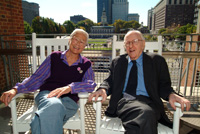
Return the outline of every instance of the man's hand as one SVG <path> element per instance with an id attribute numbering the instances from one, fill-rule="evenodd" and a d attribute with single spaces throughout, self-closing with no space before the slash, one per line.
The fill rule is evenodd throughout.
<path id="1" fill-rule="evenodd" d="M 72 90 L 70 86 L 66 86 L 64 87 L 58 88 L 52 91 L 48 94 L 47 98 L 49 98 L 57 96 L 57 98 L 58 98 L 64 94 L 68 94 L 68 93 L 72 91 L 70 90 Z"/>
<path id="2" fill-rule="evenodd" d="M 17 89 L 11 89 L 11 90 L 4 92 L 1 97 L 0 100 L 1 101 L 7 106 L 8 106 L 8 105 L 12 99 L 17 93 Z"/>
<path id="3" fill-rule="evenodd" d="M 173 103 L 177 102 L 181 104 L 181 108 L 183 112 L 184 109 L 184 105 L 186 105 L 186 110 L 188 111 L 189 110 L 191 105 L 190 106 L 190 101 L 176 94 L 172 93 L 169 95 L 169 102 L 171 106 L 175 111 L 176 109 L 175 104 Z"/>
<path id="4" fill-rule="evenodd" d="M 101 96 L 102 97 L 102 101 L 100 102 L 104 102 L 105 101 L 107 97 L 106 90 L 102 88 L 103 89 L 99 89 L 99 90 L 94 92 L 89 95 L 88 99 L 89 103 L 91 101 L 93 97 L 95 97 L 95 101 L 97 101 L 98 97 Z"/>

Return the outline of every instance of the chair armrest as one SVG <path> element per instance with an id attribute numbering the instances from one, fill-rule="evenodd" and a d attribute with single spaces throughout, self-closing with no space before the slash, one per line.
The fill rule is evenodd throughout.
<path id="1" fill-rule="evenodd" d="M 78 93 L 80 107 L 80 111 L 81 123 L 81 130 L 85 130 L 85 108 L 84 110 L 85 106 L 85 105 L 87 101 L 89 94 L 88 92 L 82 92 Z"/>
<path id="2" fill-rule="evenodd" d="M 19 93 L 17 94 L 13 97 L 11 101 L 15 100 L 16 99 L 23 96 L 25 94 L 23 93 Z M 9 105 L 10 107 L 10 104 Z"/>
<path id="3" fill-rule="evenodd" d="M 12 103 L 14 103 L 16 104 L 16 99 L 19 97 L 23 96 L 24 93 L 18 93 L 20 94 L 16 94 L 12 99 L 8 106 L 12 108 L 11 104 L 12 106 Z"/>
<path id="4" fill-rule="evenodd" d="M 78 92 L 78 96 L 80 99 L 84 98 L 88 98 L 89 94 L 88 92 L 80 92 L 79 94 Z"/>
<path id="5" fill-rule="evenodd" d="M 100 132 L 101 118 L 101 109 L 102 105 L 101 100 L 103 99 L 101 96 L 97 98 L 97 101 L 95 101 L 95 97 L 92 98 L 93 103 L 93 107 L 96 111 L 96 134 L 99 134 Z"/>
<path id="6" fill-rule="evenodd" d="M 179 134 L 179 129 L 180 121 L 180 117 L 184 116 L 183 115 L 183 112 L 181 110 L 181 104 L 176 102 L 174 103 L 176 107 L 176 111 L 174 111 L 173 120 L 173 130 L 174 134 Z M 186 105 L 183 106 L 186 107 Z"/>
<path id="7" fill-rule="evenodd" d="M 101 101 L 103 99 L 102 96 L 100 96 L 98 97 L 96 102 Z M 95 97 L 94 98 L 93 96 L 92 101 L 95 102 Z"/>

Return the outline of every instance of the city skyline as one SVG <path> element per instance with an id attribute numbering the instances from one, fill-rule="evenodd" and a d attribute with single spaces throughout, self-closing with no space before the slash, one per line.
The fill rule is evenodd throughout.
<path id="1" fill-rule="evenodd" d="M 40 7 L 39 9 L 40 13 L 39 13 L 41 17 L 46 17 L 54 19 L 55 22 L 58 23 L 63 24 L 65 20 L 70 20 L 70 16 L 78 15 L 82 15 L 87 18 L 91 19 L 92 21 L 96 23 L 97 21 L 97 0 L 83 0 L 85 1 L 80 0 L 72 1 L 60 0 L 55 1 L 53 0 L 27 0 L 25 1 L 31 2 L 38 3 Z M 134 1 L 129 0 L 129 13 L 138 13 L 140 17 L 139 20 L 140 21 L 139 23 L 143 22 L 144 25 L 147 26 L 147 20 L 148 10 L 156 6 L 156 4 L 161 0 L 149 0 L 149 2 L 147 2 L 151 4 L 144 4 L 146 0 Z M 48 2 L 48 4 L 45 3 Z"/>

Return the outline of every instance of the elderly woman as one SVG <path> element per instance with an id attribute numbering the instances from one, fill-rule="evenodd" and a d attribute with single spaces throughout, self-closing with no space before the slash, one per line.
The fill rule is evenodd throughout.
<path id="1" fill-rule="evenodd" d="M 46 59 L 32 76 L 26 79 L 21 83 L 17 83 L 12 89 L 8 91 L 3 93 L 0 100 L 7 106 L 13 97 L 18 93 L 26 93 L 34 91 L 40 89 L 39 94 L 35 97 L 35 102 L 38 107 L 38 109 L 35 114 L 35 116 L 32 120 L 31 125 L 31 132 L 34 134 L 63 134 L 63 124 L 71 117 L 75 114 L 78 108 L 77 102 L 78 98 L 77 93 L 82 92 L 92 92 L 96 85 L 94 82 L 94 74 L 91 66 L 91 62 L 86 58 L 79 54 L 84 50 L 88 40 L 88 33 L 81 29 L 76 29 L 70 34 L 69 45 L 69 49 L 63 52 L 58 51 L 54 52 L 49 56 Z"/>

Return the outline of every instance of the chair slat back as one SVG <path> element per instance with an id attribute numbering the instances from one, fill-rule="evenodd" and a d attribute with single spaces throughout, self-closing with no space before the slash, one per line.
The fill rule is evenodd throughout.
<path id="1" fill-rule="evenodd" d="M 36 33 L 32 33 L 32 48 L 33 64 L 33 72 L 35 72 L 38 66 L 45 60 L 48 55 L 49 55 L 54 51 L 63 51 L 67 49 L 68 49 L 68 44 L 69 38 L 58 38 L 60 39 L 56 38 L 36 38 Z M 39 56 L 39 58 L 37 54 L 38 48 L 37 50 L 38 46 L 40 51 Z"/>
<path id="2" fill-rule="evenodd" d="M 160 55 L 162 55 L 162 36 L 158 36 L 158 41 L 151 42 L 147 42 L 145 43 L 145 47 L 144 52 L 148 52 L 157 53 Z M 115 35 L 113 36 L 113 40 L 112 55 L 112 59 L 114 59 L 117 55 L 118 54 L 120 55 L 126 53 L 124 46 L 124 42 L 122 41 L 117 41 L 117 36 Z"/>

